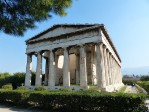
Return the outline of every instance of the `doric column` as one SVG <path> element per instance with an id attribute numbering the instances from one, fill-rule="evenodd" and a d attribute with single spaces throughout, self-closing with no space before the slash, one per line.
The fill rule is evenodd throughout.
<path id="1" fill-rule="evenodd" d="M 37 62 L 36 73 L 36 77 L 35 86 L 41 86 L 42 72 L 42 54 L 43 53 L 39 52 L 37 54 Z"/>
<path id="2" fill-rule="evenodd" d="M 112 83 L 111 78 L 111 67 L 110 54 L 108 50 L 107 54 L 108 66 L 108 71 L 109 81 L 109 85 L 113 84 Z"/>
<path id="3" fill-rule="evenodd" d="M 119 79 L 118 68 L 117 61 L 116 63 L 116 83 L 118 83 Z"/>
<path id="4" fill-rule="evenodd" d="M 117 84 L 118 79 L 117 68 L 117 64 L 115 60 L 115 76 L 116 84 Z"/>
<path id="5" fill-rule="evenodd" d="M 113 68 L 114 80 L 114 84 L 116 84 L 116 79 L 115 76 L 116 78 L 115 67 L 116 69 L 114 57 L 113 58 Z"/>
<path id="6" fill-rule="evenodd" d="M 96 45 L 92 45 L 91 48 L 91 67 L 92 75 L 91 73 L 92 77 L 91 75 L 92 79 L 92 83 L 93 85 L 97 84 L 97 79 L 96 70 L 97 62 L 96 58 L 97 60 L 96 56 L 96 52 L 97 48 L 96 50 Z"/>
<path id="7" fill-rule="evenodd" d="M 116 68 L 115 59 L 113 59 L 114 67 L 113 66 L 114 72 L 114 84 L 116 84 Z"/>
<path id="8" fill-rule="evenodd" d="M 103 49 L 103 44 L 98 43 L 95 45 L 96 49 L 96 62 L 97 60 L 96 67 L 96 72 L 97 80 L 97 84 L 101 89 L 105 89 L 106 85 L 105 75 L 104 64 Z"/>
<path id="9" fill-rule="evenodd" d="M 106 84 L 108 87 L 109 83 L 108 70 L 108 66 L 107 57 L 107 51 L 105 46 L 104 49 L 104 61 L 105 73 Z"/>
<path id="10" fill-rule="evenodd" d="M 55 67 L 54 54 L 52 50 L 50 50 L 49 60 L 50 58 L 49 65 L 50 65 L 49 68 L 49 73 L 48 86 L 53 87 L 55 86 Z"/>
<path id="11" fill-rule="evenodd" d="M 69 56 L 67 48 L 64 48 L 64 58 L 63 71 L 63 86 L 65 87 L 69 87 L 70 85 L 70 77 L 69 64 Z"/>
<path id="12" fill-rule="evenodd" d="M 112 61 L 113 65 L 112 69 L 113 77 L 113 84 L 115 84 L 115 68 L 114 57 L 112 57 Z"/>
<path id="13" fill-rule="evenodd" d="M 123 83 L 122 80 L 122 75 L 121 66 L 119 66 L 120 74 L 120 83 L 122 84 Z"/>
<path id="14" fill-rule="evenodd" d="M 79 84 L 80 80 L 79 82 L 80 79 L 79 70 L 79 57 L 80 59 L 79 54 L 76 54 L 76 84 Z"/>
<path id="15" fill-rule="evenodd" d="M 83 88 L 87 88 L 87 76 L 86 63 L 86 55 L 85 46 L 81 45 L 80 48 L 80 86 Z"/>
<path id="16" fill-rule="evenodd" d="M 110 66 L 111 78 L 111 85 L 115 84 L 114 83 L 114 80 L 113 77 L 114 79 L 113 74 L 113 66 L 112 55 L 110 53 Z"/>
<path id="17" fill-rule="evenodd" d="M 45 65 L 45 74 L 44 85 L 47 86 L 48 84 L 48 80 L 49 68 L 49 59 L 48 58 L 44 59 L 46 60 Z"/>
<path id="18" fill-rule="evenodd" d="M 118 67 L 118 63 L 116 61 L 116 67 L 117 65 L 116 69 L 117 79 L 117 83 L 119 83 L 119 79 L 120 77 Z"/>
<path id="19" fill-rule="evenodd" d="M 59 78 L 58 65 L 59 55 L 55 55 L 55 80 L 56 78 L 55 82 L 57 86 L 59 84 L 59 80 L 60 76 Z"/>
<path id="20" fill-rule="evenodd" d="M 120 69 L 119 68 L 119 64 L 117 68 L 118 70 L 118 82 L 120 85 L 121 80 Z"/>
<path id="21" fill-rule="evenodd" d="M 27 54 L 27 60 L 26 69 L 25 82 L 25 86 L 31 86 L 31 77 L 32 63 L 32 55 L 31 54 Z"/>
<path id="22" fill-rule="evenodd" d="M 119 80 L 120 85 L 122 82 L 122 78 L 121 69 L 120 65 L 118 65 L 118 68 Z"/>

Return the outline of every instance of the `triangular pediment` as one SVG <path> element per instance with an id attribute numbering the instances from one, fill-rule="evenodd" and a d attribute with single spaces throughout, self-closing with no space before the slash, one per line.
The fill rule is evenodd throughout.
<path id="1" fill-rule="evenodd" d="M 27 42 L 40 40 L 52 37 L 54 37 L 64 34 L 74 32 L 78 30 L 83 28 L 87 28 L 96 25 L 94 24 L 80 24 L 76 25 L 72 24 L 63 24 L 59 25 L 55 25 L 52 27 L 46 30 L 31 38 L 26 41 Z"/>

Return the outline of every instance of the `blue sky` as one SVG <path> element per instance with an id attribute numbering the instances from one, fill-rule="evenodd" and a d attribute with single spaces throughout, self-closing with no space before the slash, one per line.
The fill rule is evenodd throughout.
<path id="1" fill-rule="evenodd" d="M 23 37 L 16 37 L 9 35 L 3 34 L 5 33 L 0 32 L 0 72 L 10 72 L 12 73 L 25 71 L 26 67 L 26 58 L 25 51 L 26 49 L 25 40 L 52 26 L 52 25 L 62 23 L 101 23 L 105 24 L 106 27 L 117 49 L 122 60 L 122 68 L 149 66 L 149 33 L 149 0 L 74 0 L 72 5 L 71 7 L 67 9 L 68 14 L 66 17 L 62 17 L 54 16 L 50 19 L 46 21 L 39 23 L 37 23 L 37 28 L 30 30 L 27 31 Z"/>

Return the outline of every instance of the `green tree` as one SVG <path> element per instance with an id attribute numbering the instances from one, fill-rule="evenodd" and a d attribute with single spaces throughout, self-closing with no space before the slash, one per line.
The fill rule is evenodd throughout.
<path id="1" fill-rule="evenodd" d="M 71 6 L 72 0 L 0 0 L 0 31 L 1 31 L 7 34 L 10 34 L 18 36 L 22 36 L 27 29 L 30 29 L 36 27 L 35 23 L 38 22 L 42 22 L 40 21 L 46 20 L 52 17 L 53 13 L 54 14 L 61 16 L 65 16 L 67 14 L 65 10 L 67 8 Z"/>
<path id="2" fill-rule="evenodd" d="M 145 75 L 143 76 L 141 76 L 140 80 L 143 81 L 149 81 L 149 76 Z"/>

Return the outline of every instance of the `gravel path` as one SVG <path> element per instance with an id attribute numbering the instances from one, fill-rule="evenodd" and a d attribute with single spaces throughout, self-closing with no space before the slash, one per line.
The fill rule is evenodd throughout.
<path id="1" fill-rule="evenodd" d="M 0 105 L 0 112 L 33 112 L 31 110 L 23 109 L 21 109 L 14 107 L 2 105 Z"/>
<path id="2" fill-rule="evenodd" d="M 146 104 L 148 108 L 148 112 L 149 112 L 149 99 L 147 99 L 146 102 Z"/>
<path id="3" fill-rule="evenodd" d="M 125 89 L 125 93 L 136 93 L 137 95 L 138 92 L 135 86 L 127 86 L 126 91 Z"/>
<path id="4" fill-rule="evenodd" d="M 127 86 L 126 91 L 125 89 L 125 93 L 136 93 L 137 95 L 138 92 L 136 87 L 134 86 Z M 146 102 L 145 102 L 148 108 L 148 112 L 149 112 L 149 99 L 147 99 Z"/>
<path id="5" fill-rule="evenodd" d="M 27 109 L 23 108 L 19 108 L 14 106 L 8 105 L 1 105 L 0 103 L 0 112 L 53 112 L 51 111 L 43 110 L 30 108 L 25 108 Z"/>

